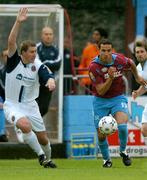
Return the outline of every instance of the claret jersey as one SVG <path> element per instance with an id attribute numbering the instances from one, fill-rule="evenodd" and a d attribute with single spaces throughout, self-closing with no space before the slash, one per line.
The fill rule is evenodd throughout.
<path id="1" fill-rule="evenodd" d="M 89 67 L 89 75 L 92 82 L 93 88 L 93 95 L 100 97 L 107 98 L 111 98 L 120 95 L 124 93 L 124 87 L 125 87 L 122 76 L 123 76 L 123 71 L 130 69 L 130 68 L 132 61 L 132 60 L 126 57 L 121 54 L 112 54 L 112 63 L 110 64 L 102 64 L 102 63 L 99 58 L 100 57 L 96 57 L 91 63 Z M 104 95 L 99 95 L 95 88 L 96 84 L 100 84 L 105 82 L 109 76 L 108 74 L 108 70 L 111 66 L 115 67 L 117 71 L 116 71 L 115 75 L 115 79 L 114 79 L 110 88 Z"/>

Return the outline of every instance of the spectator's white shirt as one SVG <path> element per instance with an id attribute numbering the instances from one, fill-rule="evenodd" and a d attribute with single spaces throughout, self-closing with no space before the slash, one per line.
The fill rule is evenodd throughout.
<path id="1" fill-rule="evenodd" d="M 140 76 L 144 78 L 146 81 L 147 79 L 147 62 L 146 60 L 143 66 L 143 69 L 140 63 L 137 65 L 137 70 Z"/>

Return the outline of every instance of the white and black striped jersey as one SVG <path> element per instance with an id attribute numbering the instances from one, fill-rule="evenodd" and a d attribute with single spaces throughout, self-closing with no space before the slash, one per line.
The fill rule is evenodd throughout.
<path id="1" fill-rule="evenodd" d="M 34 63 L 27 64 L 23 64 L 21 57 L 19 56 L 17 50 L 13 56 L 8 58 L 6 68 L 6 74 L 5 91 L 6 101 L 19 102 L 29 102 L 33 101 L 38 97 L 39 91 L 39 86 L 40 84 L 44 84 L 45 85 L 48 79 L 51 77 L 53 78 L 53 76 L 48 70 L 47 66 L 43 65 L 39 60 L 35 59 Z"/>

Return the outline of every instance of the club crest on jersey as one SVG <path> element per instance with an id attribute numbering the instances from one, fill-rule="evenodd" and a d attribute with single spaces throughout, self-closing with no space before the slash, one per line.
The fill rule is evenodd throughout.
<path id="1" fill-rule="evenodd" d="M 55 54 L 53 50 L 50 54 L 52 56 L 56 55 Z"/>
<path id="2" fill-rule="evenodd" d="M 120 63 L 117 67 L 118 70 L 122 69 L 123 67 Z"/>
<path id="3" fill-rule="evenodd" d="M 95 82 L 96 81 L 95 77 L 92 72 L 89 72 L 89 77 L 90 75 L 91 80 Z"/>
<path id="4" fill-rule="evenodd" d="M 106 67 L 105 67 L 100 70 L 104 73 L 107 72 L 108 68 Z"/>
<path id="5" fill-rule="evenodd" d="M 33 72 L 36 71 L 36 67 L 33 65 L 31 68 L 31 69 Z"/>

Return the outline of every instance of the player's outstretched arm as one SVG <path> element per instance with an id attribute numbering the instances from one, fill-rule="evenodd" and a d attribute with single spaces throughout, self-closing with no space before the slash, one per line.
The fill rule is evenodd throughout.
<path id="1" fill-rule="evenodd" d="M 17 47 L 16 42 L 18 34 L 20 28 L 20 24 L 27 19 L 27 15 L 28 9 L 26 8 L 21 8 L 18 13 L 17 18 L 16 16 L 16 20 L 12 28 L 8 38 L 8 55 L 9 57 L 13 55 L 15 52 Z"/>

